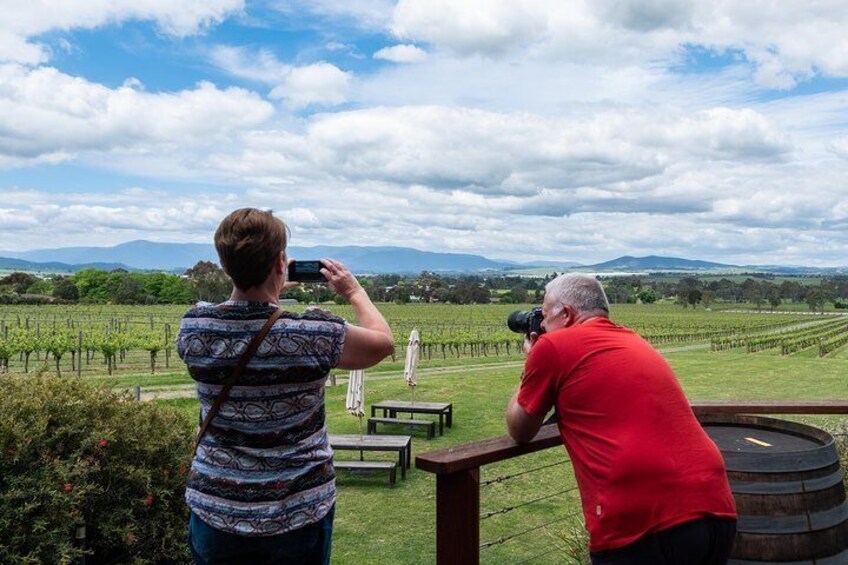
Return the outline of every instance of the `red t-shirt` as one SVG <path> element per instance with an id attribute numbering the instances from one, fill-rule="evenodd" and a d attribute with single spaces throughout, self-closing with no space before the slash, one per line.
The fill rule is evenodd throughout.
<path id="1" fill-rule="evenodd" d="M 706 515 L 736 518 L 736 510 L 720 452 L 698 423 L 670 366 L 651 346 L 634 332 L 603 318 L 594 318 L 583 323 L 542 335 L 529 354 L 518 398 L 519 405 L 531 415 L 544 416 L 553 406 L 557 407 L 559 431 L 571 458 L 580 492 L 591 552 L 612 549 L 628 545 L 647 533 L 660 531 Z"/>

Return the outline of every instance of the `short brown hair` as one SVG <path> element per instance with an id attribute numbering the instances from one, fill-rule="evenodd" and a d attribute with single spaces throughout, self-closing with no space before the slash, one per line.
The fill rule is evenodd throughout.
<path id="1" fill-rule="evenodd" d="M 285 249 L 287 242 L 287 228 L 284 222 L 273 215 L 271 210 L 266 211 L 253 208 L 242 208 L 231 213 L 221 222 L 216 231 L 214 241 L 224 271 L 229 275 L 236 287 L 245 290 L 263 283 L 269 275 L 277 257 Z"/>

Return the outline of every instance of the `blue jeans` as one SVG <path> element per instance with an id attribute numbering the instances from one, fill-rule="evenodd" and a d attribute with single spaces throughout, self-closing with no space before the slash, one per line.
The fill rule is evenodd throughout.
<path id="1" fill-rule="evenodd" d="M 244 536 L 224 532 L 211 527 L 192 512 L 190 517 L 188 539 L 195 565 L 237 565 L 247 563 L 254 565 L 284 564 L 289 565 L 329 565 L 331 548 L 334 511 L 334 505 L 325 517 L 319 521 L 296 530 L 279 535 L 266 537 Z"/>

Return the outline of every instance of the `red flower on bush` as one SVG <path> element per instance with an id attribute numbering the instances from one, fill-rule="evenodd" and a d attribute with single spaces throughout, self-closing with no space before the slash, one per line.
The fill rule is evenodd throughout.
<path id="1" fill-rule="evenodd" d="M 67 493 L 72 492 L 73 488 L 73 483 L 68 482 L 63 485 L 63 491 Z"/>
<path id="2" fill-rule="evenodd" d="M 105 439 L 101 439 L 100 441 L 99 439 L 98 445 L 100 448 L 104 448 L 108 445 L 108 441 Z"/>
<path id="3" fill-rule="evenodd" d="M 154 501 L 154 496 L 152 495 L 148 495 L 143 501 L 144 505 L 149 507 L 153 505 Z"/>
<path id="4" fill-rule="evenodd" d="M 182 476 L 183 475 L 187 474 L 188 470 L 187 466 L 185 464 L 181 464 L 179 467 L 179 472 Z"/>

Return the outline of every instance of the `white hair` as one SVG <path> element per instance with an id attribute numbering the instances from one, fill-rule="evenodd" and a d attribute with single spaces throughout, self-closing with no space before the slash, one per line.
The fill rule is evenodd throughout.
<path id="1" fill-rule="evenodd" d="M 557 310 L 562 310 L 563 305 L 570 305 L 579 313 L 597 310 L 603 310 L 609 313 L 609 303 L 602 286 L 594 277 L 585 274 L 574 273 L 570 274 L 562 274 L 551 281 L 545 286 L 546 296 L 550 296 Z"/>

